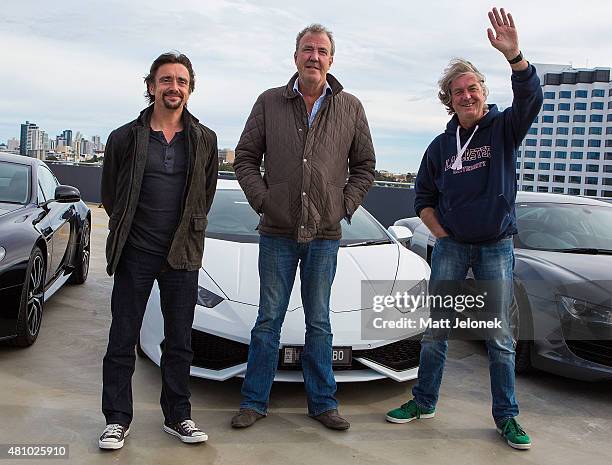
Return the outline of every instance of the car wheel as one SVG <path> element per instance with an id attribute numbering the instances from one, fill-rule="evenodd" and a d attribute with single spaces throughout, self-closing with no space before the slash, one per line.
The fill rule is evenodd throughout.
<path id="1" fill-rule="evenodd" d="M 514 338 L 516 342 L 515 353 L 515 372 L 518 374 L 527 373 L 533 371 L 531 362 L 532 334 L 533 332 L 531 319 L 527 305 L 522 297 L 522 293 L 515 286 L 515 294 L 510 309 L 510 322 Z"/>
<path id="2" fill-rule="evenodd" d="M 44 296 L 45 274 L 46 269 L 44 255 L 39 247 L 35 247 L 32 251 L 26 272 L 26 276 L 21 295 L 20 306 L 17 324 L 17 335 L 12 341 L 13 346 L 26 347 L 32 345 L 37 338 L 40 329 L 42 318 L 44 302 Z"/>
<path id="3" fill-rule="evenodd" d="M 90 224 L 89 219 L 86 219 L 83 224 L 82 229 L 81 238 L 75 258 L 75 268 L 70 277 L 69 283 L 74 284 L 82 284 L 87 280 L 90 260 Z"/>

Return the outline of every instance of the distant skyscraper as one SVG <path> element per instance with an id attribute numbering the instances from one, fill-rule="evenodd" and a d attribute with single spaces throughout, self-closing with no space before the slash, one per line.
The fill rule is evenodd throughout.
<path id="1" fill-rule="evenodd" d="M 31 137 L 34 130 L 38 129 L 37 125 L 28 121 L 21 125 L 20 132 L 20 143 L 19 154 L 26 156 L 28 155 L 28 150 L 31 149 L 32 141 Z"/>
<path id="2" fill-rule="evenodd" d="M 16 138 L 12 138 L 7 141 L 7 150 L 12 151 L 19 151 L 20 149 L 20 144 L 19 140 L 15 139 Z"/>
<path id="3" fill-rule="evenodd" d="M 63 138 L 65 141 L 66 145 L 71 146 L 73 145 L 73 135 L 72 130 L 68 129 L 66 130 L 64 130 L 62 134 Z"/>
<path id="4" fill-rule="evenodd" d="M 612 85 L 610 68 L 575 69 L 570 66 L 535 64 L 542 83 L 544 98 L 542 109 L 521 145 L 517 165 L 517 179 L 520 190 L 612 198 Z"/>

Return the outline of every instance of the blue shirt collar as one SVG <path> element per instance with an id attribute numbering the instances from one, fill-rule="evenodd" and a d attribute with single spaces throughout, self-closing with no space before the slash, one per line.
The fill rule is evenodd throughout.
<path id="1" fill-rule="evenodd" d="M 326 80 L 325 85 L 325 86 L 321 95 L 319 98 L 324 96 L 329 95 L 333 92 L 332 91 L 331 87 L 327 81 Z M 298 85 L 299 75 L 295 80 L 293 86 L 293 90 L 303 97 L 303 95 L 300 91 Z"/>

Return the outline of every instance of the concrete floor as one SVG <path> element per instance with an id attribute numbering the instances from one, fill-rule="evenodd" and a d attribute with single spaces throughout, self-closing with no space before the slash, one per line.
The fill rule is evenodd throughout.
<path id="1" fill-rule="evenodd" d="M 240 402 L 240 379 L 216 382 L 193 378 L 191 382 L 193 417 L 209 435 L 209 442 L 189 447 L 161 431 L 162 417 L 158 401 L 161 383 L 158 367 L 146 359 L 138 359 L 133 382 L 135 413 L 130 435 L 123 450 L 109 452 L 98 450 L 97 439 L 105 423 L 100 410 L 102 359 L 106 348 L 110 316 L 109 303 L 112 281 L 105 273 L 104 242 L 106 235 L 106 215 L 92 204 L 93 215 L 91 271 L 85 286 L 64 286 L 46 305 L 41 332 L 37 342 L 28 349 L 0 348 L 0 443 L 58 443 L 70 445 L 70 458 L 53 463 L 96 464 L 120 463 L 141 464 L 326 464 L 401 464 L 416 463 L 439 464 L 573 464 L 588 465 L 612 463 L 612 385 L 583 383 L 541 373 L 517 378 L 517 395 L 522 409 L 521 422 L 531 435 L 534 447 L 529 451 L 516 451 L 508 447 L 496 433 L 490 414 L 490 397 L 486 354 L 482 345 L 470 342 L 452 342 L 436 418 L 403 425 L 393 425 L 384 421 L 384 412 L 408 400 L 413 382 L 403 383 L 385 381 L 338 385 L 338 395 L 342 412 L 353 424 L 348 432 L 332 432 L 306 416 L 305 399 L 302 385 L 276 384 L 272 390 L 270 415 L 247 430 L 233 431 L 228 423 Z M 0 460 L 0 464 L 25 464 L 31 460 Z"/>

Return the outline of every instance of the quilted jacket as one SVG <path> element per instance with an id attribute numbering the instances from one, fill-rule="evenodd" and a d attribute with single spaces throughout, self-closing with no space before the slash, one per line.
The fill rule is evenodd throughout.
<path id="1" fill-rule="evenodd" d="M 300 242 L 308 242 L 314 239 L 341 239 L 340 221 L 345 217 L 349 220 L 362 201 L 374 180 L 375 155 L 365 112 L 359 100 L 343 90 L 342 86 L 331 74 L 326 75 L 332 91 L 325 99 L 310 129 L 304 100 L 292 87 L 298 76 L 297 72 L 286 86 L 270 89 L 259 96 L 249 116 L 237 147 L 234 166 L 238 180 L 252 208 L 261 215 L 258 229 L 261 234 L 291 237 Z M 265 175 L 261 174 L 262 157 Z"/>

